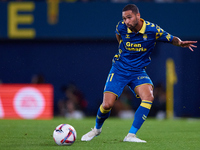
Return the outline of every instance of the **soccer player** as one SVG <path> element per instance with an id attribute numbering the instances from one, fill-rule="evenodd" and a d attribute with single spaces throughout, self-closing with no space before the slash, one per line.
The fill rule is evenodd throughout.
<path id="1" fill-rule="evenodd" d="M 94 128 L 89 132 L 82 136 L 81 141 L 89 141 L 100 134 L 102 130 L 103 122 L 109 117 L 112 108 L 114 104 L 117 99 L 121 94 L 125 86 L 128 85 L 132 91 L 136 96 L 140 97 L 141 103 L 137 110 L 136 109 L 134 120 L 128 134 L 123 141 L 128 142 L 141 142 L 146 143 L 146 141 L 139 139 L 136 135 L 137 132 L 141 127 L 143 123 L 146 119 L 151 108 L 152 103 L 154 99 L 153 92 L 153 84 L 151 80 L 145 71 L 145 67 L 151 62 L 150 55 L 155 46 L 156 42 L 158 41 L 170 43 L 176 46 L 187 47 L 193 52 L 193 47 L 195 48 L 198 46 L 192 45 L 198 41 L 182 41 L 177 37 L 170 34 L 165 31 L 157 25 L 148 21 L 141 19 L 138 7 L 133 4 L 129 4 L 124 7 L 122 11 L 122 16 L 123 20 L 118 23 L 116 27 L 116 37 L 119 43 L 119 52 L 114 56 L 113 60 L 112 67 L 108 76 L 105 86 L 103 98 L 103 102 L 100 106 L 97 113 L 96 120 L 96 124 Z"/>

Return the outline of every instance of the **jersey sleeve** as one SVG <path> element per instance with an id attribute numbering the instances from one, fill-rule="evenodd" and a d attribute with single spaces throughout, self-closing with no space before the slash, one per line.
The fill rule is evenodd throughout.
<path id="1" fill-rule="evenodd" d="M 120 23 L 122 22 L 118 22 L 118 25 L 117 23 L 115 33 L 119 35 L 120 35 Z"/>
<path id="2" fill-rule="evenodd" d="M 173 37 L 174 36 L 165 31 L 157 25 L 156 26 L 156 33 L 155 37 L 157 41 L 166 42 L 172 42 Z"/>

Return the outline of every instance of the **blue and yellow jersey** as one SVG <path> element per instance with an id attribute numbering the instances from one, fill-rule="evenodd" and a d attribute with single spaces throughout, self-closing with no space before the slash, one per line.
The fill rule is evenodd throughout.
<path id="1" fill-rule="evenodd" d="M 141 19 L 143 21 L 143 25 L 140 31 L 136 33 L 132 32 L 126 25 L 123 21 L 120 21 L 116 27 L 116 33 L 121 36 L 121 39 L 119 45 L 119 52 L 114 56 L 113 60 L 113 64 L 115 67 L 127 70 L 133 70 L 137 71 L 142 70 L 150 63 L 151 59 L 150 60 L 150 55 L 155 46 L 157 41 L 166 42 L 172 42 L 173 36 L 168 33 L 161 28 L 157 25 Z"/>

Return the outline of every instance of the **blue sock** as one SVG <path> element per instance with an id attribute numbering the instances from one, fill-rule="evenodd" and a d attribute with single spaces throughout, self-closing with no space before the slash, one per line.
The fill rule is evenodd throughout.
<path id="1" fill-rule="evenodd" d="M 135 116 L 131 129 L 130 128 L 129 133 L 131 133 L 136 134 L 138 130 L 139 130 L 143 123 L 146 119 L 149 113 L 152 103 L 151 101 L 143 100 L 142 101 L 135 114 Z"/>
<path id="2" fill-rule="evenodd" d="M 96 129 L 100 129 L 102 126 L 105 120 L 110 116 L 111 110 L 112 109 L 106 110 L 101 106 L 103 105 L 101 105 L 98 110 L 96 118 L 96 126 L 95 124 Z"/>

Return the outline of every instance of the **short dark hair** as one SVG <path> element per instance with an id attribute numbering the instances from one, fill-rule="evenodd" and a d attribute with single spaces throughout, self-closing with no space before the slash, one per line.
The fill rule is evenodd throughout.
<path id="1" fill-rule="evenodd" d="M 138 8 L 135 4 L 130 4 L 126 5 L 123 9 L 122 12 L 130 10 L 134 13 L 136 14 L 139 13 L 139 9 Z"/>

